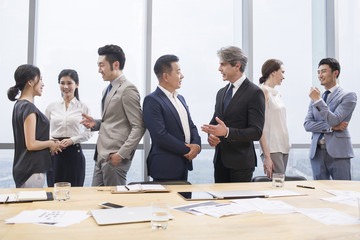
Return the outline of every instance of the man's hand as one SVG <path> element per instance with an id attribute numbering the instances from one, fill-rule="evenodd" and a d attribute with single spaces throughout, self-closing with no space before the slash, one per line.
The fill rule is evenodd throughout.
<path id="1" fill-rule="evenodd" d="M 311 87 L 310 90 L 309 96 L 314 102 L 320 99 L 321 98 L 321 94 L 319 89 L 316 86 L 315 88 Z"/>
<path id="2" fill-rule="evenodd" d="M 211 125 L 205 124 L 201 127 L 202 131 L 207 132 L 205 133 L 211 134 L 218 137 L 219 136 L 226 136 L 228 130 L 224 122 L 222 121 L 217 117 L 216 116 L 216 121 L 219 123 L 216 125 Z"/>
<path id="3" fill-rule="evenodd" d="M 184 155 L 185 159 L 186 158 L 190 161 L 194 159 L 198 154 L 200 151 L 200 146 L 196 144 L 184 144 L 191 149 L 190 150 L 187 154 Z"/>
<path id="4" fill-rule="evenodd" d="M 110 161 L 113 166 L 117 167 L 123 160 L 117 153 L 112 153 L 110 154 L 109 155 L 109 156 L 106 161 Z"/>
<path id="5" fill-rule="evenodd" d="M 95 120 L 90 116 L 83 113 L 82 115 L 84 119 L 79 123 L 82 124 L 87 128 L 89 128 L 87 129 L 91 128 L 95 126 Z"/>
<path id="6" fill-rule="evenodd" d="M 220 141 L 219 137 L 217 137 L 211 134 L 209 134 L 208 138 L 208 142 L 210 145 L 210 146 L 214 147 L 218 145 L 220 142 Z"/>
<path id="7" fill-rule="evenodd" d="M 338 131 L 336 130 L 342 131 L 346 129 L 349 123 L 350 122 L 345 122 L 343 121 L 341 122 L 337 125 L 333 127 L 332 126 L 332 130 Z"/>

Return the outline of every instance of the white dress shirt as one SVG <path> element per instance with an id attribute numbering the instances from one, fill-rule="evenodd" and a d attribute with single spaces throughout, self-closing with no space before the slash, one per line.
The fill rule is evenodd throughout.
<path id="1" fill-rule="evenodd" d="M 172 93 L 167 90 L 161 86 L 159 84 L 158 88 L 159 87 L 169 99 L 177 111 L 179 115 L 180 119 L 184 132 L 185 138 L 185 142 L 189 144 L 190 144 L 191 138 L 190 129 L 187 111 L 186 110 L 184 106 L 178 98 L 178 93 L 175 91 Z"/>
<path id="2" fill-rule="evenodd" d="M 232 94 L 232 98 L 234 96 L 236 92 L 239 88 L 246 78 L 245 74 L 243 74 L 242 77 L 241 77 L 233 83 L 234 86 Z M 230 88 L 231 84 L 231 82 L 229 86 Z"/>
<path id="3" fill-rule="evenodd" d="M 58 138 L 69 137 L 74 143 L 74 144 L 83 142 L 88 140 L 92 135 L 90 129 L 87 129 L 79 123 L 82 119 L 82 113 L 89 115 L 90 113 L 88 107 L 83 103 L 78 100 L 74 97 L 69 103 L 68 110 L 66 107 L 64 99 L 62 97 L 59 101 L 49 104 L 45 111 L 45 115 L 47 116 L 50 121 L 50 138 Z"/>

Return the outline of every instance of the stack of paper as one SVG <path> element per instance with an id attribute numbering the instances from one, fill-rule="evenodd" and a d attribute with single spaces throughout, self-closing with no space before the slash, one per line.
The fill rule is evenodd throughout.
<path id="1" fill-rule="evenodd" d="M 89 217 L 89 215 L 87 215 L 87 211 L 70 211 L 48 210 L 43 210 L 40 209 L 36 210 L 23 211 L 14 217 L 5 220 L 6 223 L 29 223 L 42 224 L 61 227 L 65 227 L 74 224 L 78 223 Z"/>

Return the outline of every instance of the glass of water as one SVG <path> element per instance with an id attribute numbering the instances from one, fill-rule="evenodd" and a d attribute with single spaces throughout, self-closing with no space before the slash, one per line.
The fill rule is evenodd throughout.
<path id="1" fill-rule="evenodd" d="M 279 188 L 283 187 L 284 185 L 285 175 L 282 173 L 273 173 L 272 176 L 272 187 Z"/>
<path id="2" fill-rule="evenodd" d="M 151 220 L 151 225 L 152 229 L 167 229 L 169 218 L 169 210 L 170 208 L 168 203 L 160 202 L 155 202 L 151 204 L 152 213 Z"/>
<path id="3" fill-rule="evenodd" d="M 54 190 L 55 200 L 62 201 L 66 201 L 70 199 L 70 195 L 71 183 L 67 182 L 58 182 L 54 184 Z"/>

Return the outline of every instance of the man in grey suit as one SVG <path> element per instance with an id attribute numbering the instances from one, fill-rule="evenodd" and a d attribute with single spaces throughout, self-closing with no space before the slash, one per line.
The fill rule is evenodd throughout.
<path id="1" fill-rule="evenodd" d="M 347 127 L 357 102 L 357 97 L 355 93 L 346 91 L 337 84 L 337 79 L 340 73 L 340 65 L 336 59 L 330 58 L 326 58 L 321 60 L 318 66 L 318 78 L 326 90 L 321 98 L 320 90 L 316 88 L 311 88 L 309 96 L 311 99 L 304 125 L 307 132 L 312 132 L 312 139 L 310 151 L 310 156 L 314 180 L 329 180 L 331 178 L 335 180 L 351 180 L 350 165 L 350 158 L 354 157 L 349 131 Z"/>
<path id="2" fill-rule="evenodd" d="M 103 91 L 102 106 L 102 119 L 94 119 L 87 115 L 83 114 L 84 119 L 81 123 L 86 127 L 94 131 L 99 131 L 94 160 L 96 161 L 94 171 L 92 186 L 105 186 L 126 185 L 126 175 L 129 169 L 137 146 L 145 131 L 145 125 L 143 121 L 140 103 L 140 97 L 137 88 L 130 82 L 126 78 L 123 73 L 125 61 L 125 55 L 123 51 L 119 46 L 113 45 L 107 45 L 98 49 L 99 56 L 98 61 L 99 73 L 101 73 L 103 80 L 110 82 L 109 86 Z"/>

